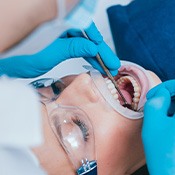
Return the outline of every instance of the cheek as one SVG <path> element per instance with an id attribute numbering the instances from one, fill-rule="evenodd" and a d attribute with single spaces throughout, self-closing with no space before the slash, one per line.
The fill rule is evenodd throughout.
<path id="1" fill-rule="evenodd" d="M 143 153 L 140 134 L 140 130 L 139 128 L 141 124 L 141 122 L 135 123 L 137 124 L 130 123 L 126 124 L 127 121 L 123 120 L 120 119 L 122 118 L 118 118 L 118 120 L 119 121 L 110 119 L 110 122 L 107 120 L 103 122 L 99 123 L 98 130 L 96 130 L 96 144 L 97 156 L 99 172 L 100 175 L 106 175 L 106 173 L 113 175 L 114 173 L 119 174 L 125 174 L 129 168 L 136 164 L 138 160 L 142 160 L 143 158 Z M 140 155 L 138 156 L 134 156 L 138 154 Z"/>
<path id="2" fill-rule="evenodd" d="M 97 144 L 96 149 L 97 147 L 97 158 L 99 167 L 99 173 L 100 175 L 104 175 L 108 172 L 110 174 L 112 174 L 117 171 L 117 167 L 123 168 L 121 167 L 123 166 L 122 164 L 124 153 L 125 148 L 123 146 L 124 146 L 122 143 L 124 136 L 121 131 L 119 130 L 115 130 L 114 132 L 113 125 L 112 123 L 111 126 L 112 127 L 108 127 L 103 125 L 100 125 L 104 128 L 100 130 L 102 131 L 98 133 L 98 137 L 96 140 Z M 120 135 L 122 134 L 122 136 Z M 122 145 L 122 149 L 121 148 Z"/>
<path id="3" fill-rule="evenodd" d="M 38 158 L 42 167 L 45 169 L 48 174 L 56 175 L 64 172 L 64 174 L 67 174 L 74 175 L 74 171 L 72 166 L 68 158 L 56 137 L 55 136 L 50 126 L 49 121 L 47 114 L 47 112 L 44 107 L 43 110 L 43 126 L 44 140 L 43 144 L 38 147 L 36 147 L 32 149 L 35 154 Z"/>

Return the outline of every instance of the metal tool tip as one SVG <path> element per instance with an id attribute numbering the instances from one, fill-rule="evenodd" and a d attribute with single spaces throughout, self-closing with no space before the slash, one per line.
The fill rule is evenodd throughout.
<path id="1" fill-rule="evenodd" d="M 133 110 L 131 104 L 125 103 L 124 102 L 123 107 L 125 107 L 129 109 Z"/>

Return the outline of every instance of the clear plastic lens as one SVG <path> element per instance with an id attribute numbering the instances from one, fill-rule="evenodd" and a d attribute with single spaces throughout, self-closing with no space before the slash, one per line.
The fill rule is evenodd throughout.
<path id="1" fill-rule="evenodd" d="M 67 153 L 78 174 L 84 174 L 91 171 L 95 172 L 97 175 L 97 167 L 95 151 L 95 142 L 93 128 L 91 123 L 87 115 L 84 111 L 79 108 L 75 106 L 66 106 L 58 105 L 55 101 L 61 93 L 66 87 L 62 80 L 53 81 L 53 79 L 49 79 L 40 79 L 30 83 L 37 91 L 41 97 L 41 102 L 46 106 L 50 124 L 57 138 L 62 145 L 64 149 Z"/>
<path id="2" fill-rule="evenodd" d="M 41 97 L 41 101 L 44 103 L 55 100 L 61 93 L 65 88 L 66 87 L 64 83 L 61 79 L 57 80 L 55 80 L 51 78 L 42 78 L 44 79 L 40 79 L 30 83 L 30 85 L 34 87 L 37 91 Z"/>
<path id="3" fill-rule="evenodd" d="M 77 171 L 82 165 L 82 161 L 89 160 L 95 160 L 95 141 L 94 137 L 93 128 L 90 121 L 88 117 L 82 110 L 77 107 L 60 106 L 56 106 L 58 107 L 50 113 L 49 117 L 51 126 L 57 138 L 69 156 Z"/>

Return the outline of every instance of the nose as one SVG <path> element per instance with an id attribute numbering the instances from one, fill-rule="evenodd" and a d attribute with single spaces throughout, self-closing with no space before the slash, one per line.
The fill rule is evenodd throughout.
<path id="1" fill-rule="evenodd" d="M 92 103 L 96 102 L 99 98 L 97 92 L 96 94 L 95 85 L 93 83 L 91 78 L 90 75 L 84 73 L 79 75 L 78 75 L 67 87 L 63 92 L 60 97 L 63 100 L 69 103 L 76 105 L 81 106 L 85 104 Z"/>

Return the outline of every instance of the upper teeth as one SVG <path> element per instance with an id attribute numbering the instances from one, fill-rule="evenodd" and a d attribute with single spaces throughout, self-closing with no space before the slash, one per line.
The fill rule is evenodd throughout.
<path id="1" fill-rule="evenodd" d="M 114 98 L 115 99 L 116 99 L 118 103 L 120 103 L 118 99 L 118 96 L 117 91 L 113 83 L 112 82 L 109 78 L 105 78 L 105 83 L 106 81 L 107 86 Z"/>
<path id="2" fill-rule="evenodd" d="M 141 93 L 141 89 L 139 85 L 135 79 L 130 76 L 125 76 L 120 78 L 119 78 L 116 83 L 117 83 L 118 86 L 124 85 L 126 83 L 131 82 L 134 89 L 134 92 L 131 105 L 133 109 L 133 110 L 137 110 L 139 101 L 140 99 Z M 118 97 L 118 93 L 114 85 L 110 79 L 109 78 L 105 78 L 106 83 L 108 87 L 108 88 L 115 99 L 119 102 Z"/>

